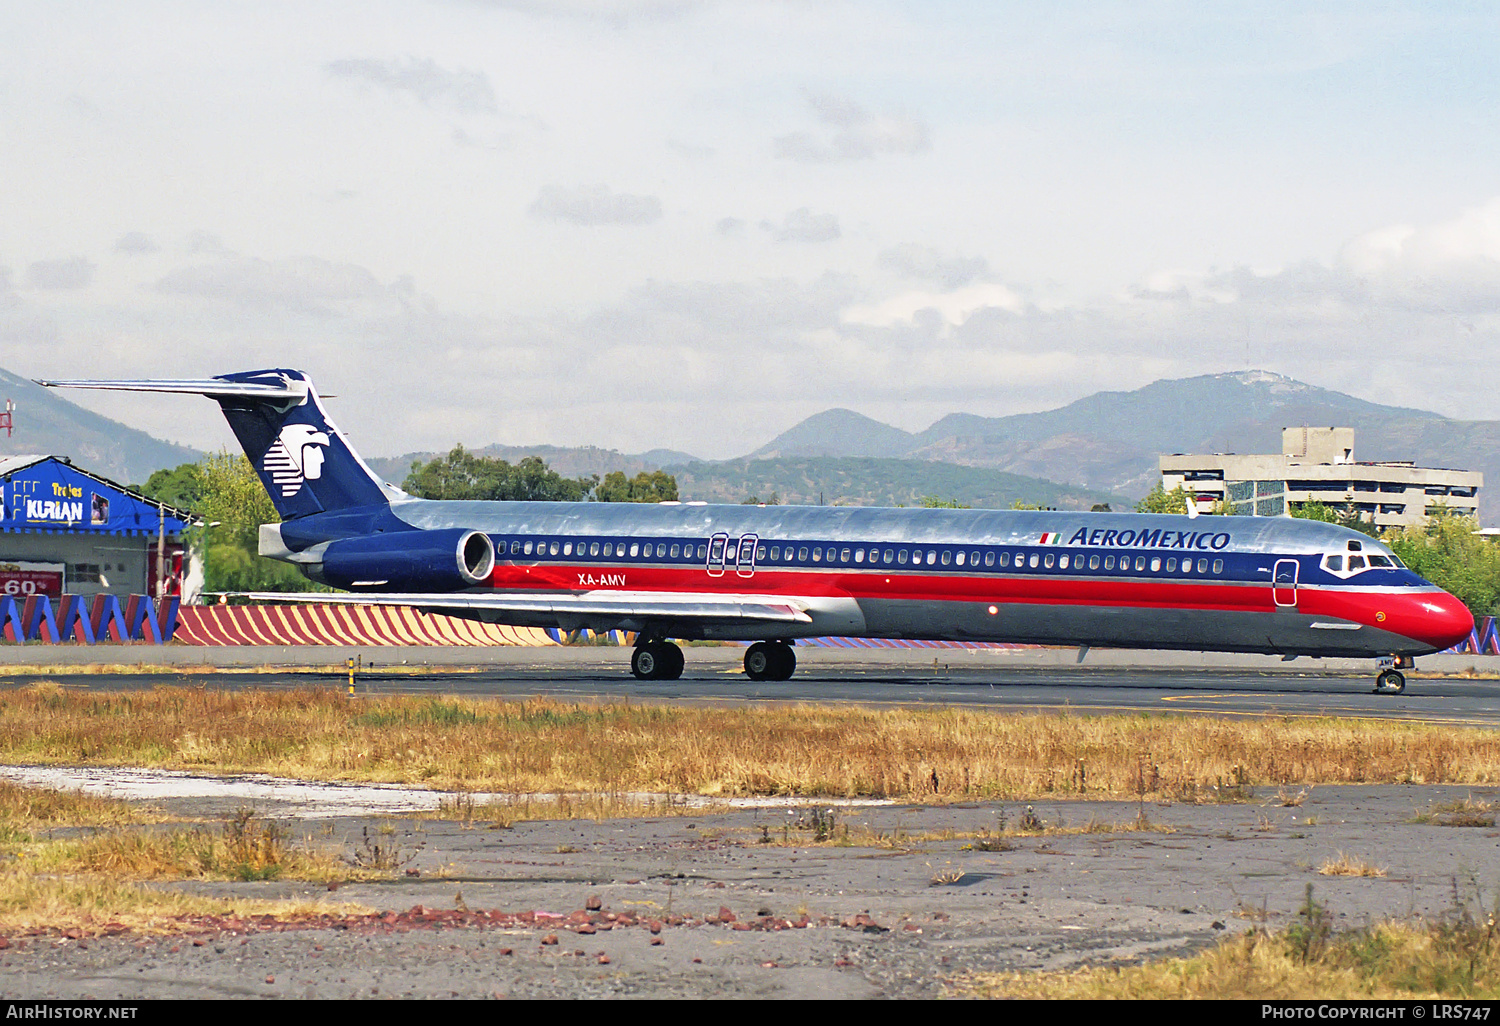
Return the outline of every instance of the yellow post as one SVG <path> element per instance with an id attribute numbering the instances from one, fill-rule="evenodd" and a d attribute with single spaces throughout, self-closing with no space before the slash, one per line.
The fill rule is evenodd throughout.
<path id="1" fill-rule="evenodd" d="M 355 695 L 355 658 L 351 658 L 347 659 L 348 678 L 348 695 Z"/>

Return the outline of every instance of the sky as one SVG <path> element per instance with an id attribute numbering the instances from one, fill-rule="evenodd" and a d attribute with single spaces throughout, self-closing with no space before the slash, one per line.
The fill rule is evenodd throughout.
<path id="1" fill-rule="evenodd" d="M 1500 418 L 1494 354 L 1500 339 L 1500 9 L 1485 3 L 1033 3 L 867 0 L 364 0 L 360 2 L 0 2 L 0 367 L 33 377 L 196 377 L 273 366 L 308 370 L 356 448 L 373 457 L 496 443 L 674 449 L 713 459 L 745 454 L 810 414 L 841 406 L 914 431 L 953 411 L 995 416 L 1051 408 L 1101 390 L 1131 390 L 1161 378 L 1261 368 L 1372 400 L 1468 418 Z M 68 398 L 164 438 L 212 450 L 233 441 L 212 403 L 178 397 L 75 393 Z"/>

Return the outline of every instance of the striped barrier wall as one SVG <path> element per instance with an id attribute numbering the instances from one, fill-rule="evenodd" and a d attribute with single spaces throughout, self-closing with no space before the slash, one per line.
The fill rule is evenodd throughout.
<path id="1" fill-rule="evenodd" d="M 1477 619 L 1469 638 L 1446 651 L 1455 654 L 1487 654 L 1500 655 L 1500 637 L 1497 633 L 1496 618 L 1491 615 Z"/>
<path id="2" fill-rule="evenodd" d="M 430 615 L 409 607 L 313 604 L 307 605 L 235 606 L 228 605 L 186 606 L 179 609 L 174 637 L 181 644 L 207 646 L 285 645 L 378 646 L 543 646 L 555 644 L 545 630 L 486 624 L 440 615 Z"/>

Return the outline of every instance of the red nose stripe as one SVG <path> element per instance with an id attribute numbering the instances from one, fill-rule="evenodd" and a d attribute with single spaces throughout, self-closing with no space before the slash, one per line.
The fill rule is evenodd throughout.
<path id="1" fill-rule="evenodd" d="M 1438 650 L 1447 649 L 1468 638 L 1474 627 L 1474 619 L 1468 608 L 1454 596 L 1445 592 L 1428 592 L 1396 598 L 1383 623 L 1375 623 L 1377 627 L 1423 642 Z"/>

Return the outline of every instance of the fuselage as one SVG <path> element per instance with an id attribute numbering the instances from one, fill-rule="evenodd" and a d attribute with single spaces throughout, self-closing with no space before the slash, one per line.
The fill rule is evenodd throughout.
<path id="1" fill-rule="evenodd" d="M 487 534 L 494 546 L 495 562 L 483 588 L 526 593 L 682 594 L 796 599 L 809 616 L 798 624 L 674 621 L 670 615 L 598 618 L 585 615 L 511 614 L 504 621 L 530 626 L 638 630 L 657 637 L 753 639 L 827 635 L 1346 656 L 1417 655 L 1449 647 L 1470 634 L 1473 617 L 1457 599 L 1411 572 L 1379 541 L 1335 525 L 1296 519 L 1066 512 L 831 507 L 445 501 L 411 499 L 290 520 L 277 529 L 288 551 L 310 553 L 329 540 L 383 533 L 396 545 L 401 533 L 463 528 Z"/>

